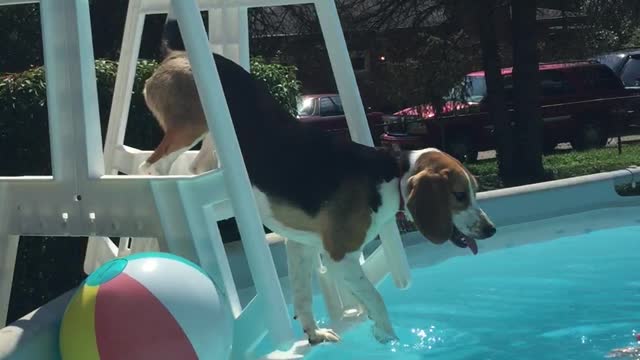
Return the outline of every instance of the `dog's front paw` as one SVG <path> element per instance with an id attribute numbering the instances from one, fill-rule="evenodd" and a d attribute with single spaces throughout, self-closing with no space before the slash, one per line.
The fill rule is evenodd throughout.
<path id="1" fill-rule="evenodd" d="M 398 340 L 398 338 L 394 331 L 390 326 L 388 327 L 381 327 L 374 324 L 372 327 L 374 337 L 375 337 L 378 342 L 383 343 L 387 343 L 396 340 Z"/>
<path id="2" fill-rule="evenodd" d="M 309 339 L 309 344 L 314 345 L 324 342 L 339 342 L 340 338 L 334 331 L 330 329 L 319 328 L 314 330 L 307 332 Z"/>
<path id="3" fill-rule="evenodd" d="M 139 165 L 138 170 L 138 174 L 143 175 L 155 176 L 159 175 L 159 174 L 155 168 L 151 164 L 146 161 L 143 162 L 143 163 Z"/>

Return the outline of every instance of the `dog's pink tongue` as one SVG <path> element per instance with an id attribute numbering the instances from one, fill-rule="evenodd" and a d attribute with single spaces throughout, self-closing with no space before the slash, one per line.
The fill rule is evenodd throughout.
<path id="1" fill-rule="evenodd" d="M 475 239 L 468 237 L 464 240 L 466 240 L 468 247 L 474 255 L 477 255 L 478 251 L 478 247 Z"/>

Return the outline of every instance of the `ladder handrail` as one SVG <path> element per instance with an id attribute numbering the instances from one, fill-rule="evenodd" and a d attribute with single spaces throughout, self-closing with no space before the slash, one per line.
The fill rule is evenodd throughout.
<path id="1" fill-rule="evenodd" d="M 255 283 L 257 293 L 265 298 L 264 304 L 269 304 L 264 310 L 270 335 L 276 346 L 290 346 L 294 341 L 293 329 L 281 288 L 270 251 L 266 242 L 264 231 L 240 148 L 215 62 L 208 45 L 208 39 L 196 0 L 172 0 L 171 5 L 178 22 L 207 122 L 210 136 L 214 139 L 220 160 L 224 164 L 234 164 L 223 168 L 224 177 L 248 261 L 249 268 Z"/>

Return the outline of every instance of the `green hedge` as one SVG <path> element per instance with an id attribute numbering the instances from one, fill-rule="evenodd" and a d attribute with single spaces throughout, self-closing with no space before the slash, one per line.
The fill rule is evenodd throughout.
<path id="1" fill-rule="evenodd" d="M 271 64 L 266 62 L 263 57 L 257 57 L 252 59 L 250 64 L 251 72 L 258 78 L 265 82 L 268 86 L 271 93 L 280 104 L 287 108 L 292 115 L 296 114 L 297 100 L 301 90 L 301 85 L 296 76 L 297 69 L 295 66 L 278 64 L 276 63 Z"/>
<path id="2" fill-rule="evenodd" d="M 45 78 L 43 67 L 37 67 L 21 73 L 0 75 L 0 176 L 43 175 L 51 174 Z M 87 238 L 53 238 L 21 237 L 9 313 L 9 321 L 14 320 L 80 283 L 84 277 L 82 266 Z M 144 82 L 153 72 L 159 63 L 152 61 L 142 60 L 138 62 L 125 142 L 129 145 L 143 149 L 151 149 L 160 142 L 161 131 L 145 105 L 142 93 Z M 258 78 L 265 81 L 277 100 L 293 112 L 300 89 L 300 84 L 296 79 L 294 67 L 266 63 L 261 57 L 251 60 L 252 71 Z M 96 71 L 100 116 L 103 136 L 105 135 L 117 69 L 117 63 L 109 60 L 96 60 Z M 231 241 L 239 238 L 235 224 L 232 220 L 219 223 L 225 241 Z"/>

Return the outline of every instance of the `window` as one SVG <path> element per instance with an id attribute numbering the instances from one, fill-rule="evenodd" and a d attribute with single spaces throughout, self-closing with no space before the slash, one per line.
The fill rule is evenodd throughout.
<path id="1" fill-rule="evenodd" d="M 619 73 L 625 62 L 627 56 L 624 54 L 609 54 L 605 55 L 596 57 L 596 60 L 612 69 L 614 72 Z"/>
<path id="2" fill-rule="evenodd" d="M 599 66 L 597 67 L 591 67 L 582 69 L 580 73 L 584 78 L 583 82 L 586 88 L 590 88 L 594 90 L 617 90 L 622 87 L 622 83 L 613 72 L 611 69 L 605 66 Z"/>
<path id="3" fill-rule="evenodd" d="M 622 80 L 625 86 L 640 86 L 640 59 L 630 58 L 625 66 L 621 75 Z"/>
<path id="4" fill-rule="evenodd" d="M 479 103 L 486 95 L 486 85 L 484 76 L 466 76 L 460 84 L 451 89 L 448 95 L 445 99 L 451 101 L 463 101 L 471 103 Z"/>
<path id="5" fill-rule="evenodd" d="M 301 100 L 300 100 L 297 105 L 297 112 L 299 116 L 310 116 L 314 115 L 316 106 L 316 99 L 312 98 L 305 98 Z"/>
<path id="6" fill-rule="evenodd" d="M 319 101 L 320 109 L 320 116 L 335 116 L 344 114 L 341 102 L 339 97 L 333 97 L 324 97 L 320 98 L 320 103 Z"/>
<path id="7" fill-rule="evenodd" d="M 575 91 L 566 78 L 564 73 L 558 71 L 550 70 L 540 72 L 541 90 L 541 96 L 559 96 L 571 94 Z"/>
<path id="8" fill-rule="evenodd" d="M 368 72 L 370 69 L 370 58 L 369 60 L 370 55 L 368 49 L 363 51 L 354 51 L 350 52 L 350 57 L 352 65 L 354 69 L 354 72 L 358 73 L 363 72 Z"/>

